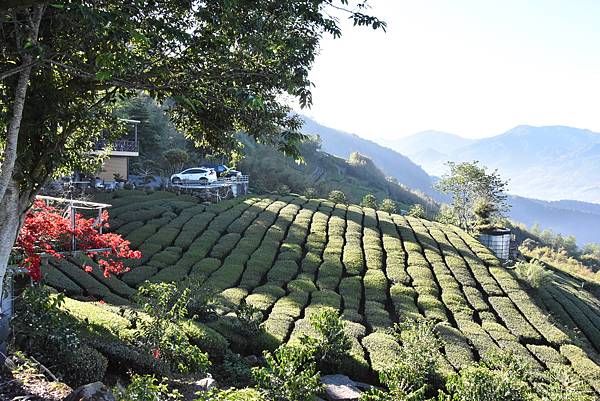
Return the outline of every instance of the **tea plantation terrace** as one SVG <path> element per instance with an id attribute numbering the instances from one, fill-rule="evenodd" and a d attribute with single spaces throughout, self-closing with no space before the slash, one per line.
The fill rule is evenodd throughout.
<path id="1" fill-rule="evenodd" d="M 246 338 L 237 333 L 235 317 L 226 306 L 220 311 L 222 318 L 195 327 L 217 343 L 226 339 L 234 350 L 244 353 L 276 348 L 281 343 L 294 342 L 303 334 L 310 334 L 309 316 L 326 305 L 342 312 L 352 341 L 351 356 L 345 364 L 343 372 L 354 378 L 373 381 L 377 373 L 393 362 L 398 345 L 386 331 L 394 322 L 417 317 L 435 318 L 444 346 L 440 373 L 448 373 L 475 362 L 491 352 L 512 352 L 540 370 L 556 365 L 563 365 L 576 372 L 591 390 L 600 395 L 600 301 L 575 278 L 557 272 L 551 288 L 539 291 L 526 289 L 509 269 L 504 268 L 492 253 L 471 236 L 454 226 L 347 205 L 296 196 L 246 196 L 208 206 L 200 205 L 195 197 L 164 192 L 119 191 L 100 195 L 96 201 L 111 203 L 111 229 L 122 234 L 142 251 L 143 257 L 131 265 L 131 271 L 119 277 L 104 278 L 98 266 L 89 275 L 80 267 L 89 261 L 82 257 L 57 260 L 44 269 L 46 283 L 74 298 L 103 300 L 108 304 L 127 306 L 136 287 L 145 281 L 179 281 L 189 278 L 197 279 L 216 292 L 225 305 L 238 305 L 243 301 L 262 311 L 264 332 L 257 338 Z M 101 309 L 103 322 L 123 322 L 115 307 L 70 302 Z M 114 327 L 116 336 L 123 328 Z"/>

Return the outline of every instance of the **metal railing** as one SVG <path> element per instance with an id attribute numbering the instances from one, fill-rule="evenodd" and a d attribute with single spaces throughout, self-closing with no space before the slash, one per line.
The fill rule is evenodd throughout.
<path id="1" fill-rule="evenodd" d="M 236 177 L 225 177 L 219 178 L 215 181 L 211 181 L 187 180 L 183 180 L 179 183 L 176 184 L 171 182 L 170 185 L 174 187 L 187 188 L 210 188 L 228 186 L 235 184 L 243 184 L 249 182 L 249 175 L 243 175 Z"/>
<path id="2" fill-rule="evenodd" d="M 94 150 L 99 150 L 97 151 L 109 149 L 112 151 L 135 152 L 139 152 L 139 146 L 138 141 L 132 140 L 122 139 L 124 140 L 116 140 L 111 142 L 104 140 L 98 141 L 94 147 Z"/>

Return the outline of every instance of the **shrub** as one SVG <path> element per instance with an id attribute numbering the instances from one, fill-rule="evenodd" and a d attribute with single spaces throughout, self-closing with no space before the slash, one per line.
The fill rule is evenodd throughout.
<path id="1" fill-rule="evenodd" d="M 265 399 L 261 393 L 258 390 L 249 388 L 241 389 L 230 388 L 226 390 L 215 389 L 205 392 L 201 392 L 198 394 L 199 398 L 195 401 L 265 401 Z"/>
<path id="2" fill-rule="evenodd" d="M 180 323 L 183 330 L 190 340 L 191 343 L 199 347 L 203 351 L 207 353 L 211 359 L 219 362 L 224 360 L 228 347 L 228 343 L 226 339 L 215 330 L 199 322 L 190 319 L 186 319 Z"/>
<path id="3" fill-rule="evenodd" d="M 47 288 L 41 287 L 28 287 L 16 303 L 16 309 L 13 324 L 13 331 L 16 343 L 29 352 L 36 355 L 43 363 L 55 365 L 57 361 L 61 361 L 55 372 L 62 376 L 65 382 L 74 387 L 93 381 L 101 381 L 105 374 L 108 362 L 106 358 L 95 350 L 82 343 L 76 321 L 59 309 L 64 303 L 65 296 L 61 294 L 51 294 Z"/>
<path id="4" fill-rule="evenodd" d="M 316 189 L 312 187 L 307 187 L 304 192 L 304 196 L 308 199 L 313 199 L 318 197 L 318 194 Z"/>
<path id="5" fill-rule="evenodd" d="M 407 214 L 408 215 L 412 217 L 419 218 L 424 218 L 426 217 L 426 213 L 424 207 L 420 204 L 415 204 L 410 207 L 410 208 Z"/>
<path id="6" fill-rule="evenodd" d="M 518 277 L 529 286 L 532 288 L 542 288 L 550 284 L 553 278 L 553 273 L 542 265 L 539 261 L 534 260 L 530 262 L 518 262 L 515 266 L 515 271 Z"/>
<path id="7" fill-rule="evenodd" d="M 528 368 L 510 354 L 502 355 L 491 355 L 478 364 L 461 369 L 459 373 L 450 376 L 445 384 L 452 400 L 463 401 L 478 401 L 482 400 L 497 401 L 521 401 L 530 400 L 533 394 L 528 383 L 531 377 Z"/>
<path id="8" fill-rule="evenodd" d="M 146 401 L 169 400 L 182 400 L 183 398 L 181 394 L 176 390 L 171 390 L 164 379 L 160 381 L 153 375 L 142 375 L 132 374 L 130 382 L 126 388 L 116 387 L 114 391 L 116 401 Z"/>
<path id="9" fill-rule="evenodd" d="M 321 390 L 320 379 L 320 375 L 317 371 L 313 357 L 306 348 L 290 346 L 283 346 L 279 347 L 274 353 L 266 352 L 263 354 L 265 359 L 265 366 L 253 368 L 252 373 L 253 377 L 257 384 L 258 388 L 262 389 L 267 399 L 274 401 L 287 401 L 291 400 L 300 401 L 312 401 L 314 396 Z"/>
<path id="10" fill-rule="evenodd" d="M 370 194 L 366 194 L 363 198 L 360 204 L 361 207 L 366 208 L 377 209 L 377 199 L 374 195 Z"/>
<path id="11" fill-rule="evenodd" d="M 64 381 L 72 387 L 75 388 L 85 384 L 102 381 L 106 372 L 108 364 L 107 358 L 95 349 L 86 345 L 81 345 L 76 351 L 72 352 L 60 353 L 60 362 L 59 369 Z"/>
<path id="12" fill-rule="evenodd" d="M 172 370 L 181 373 L 186 373 L 206 370 L 210 364 L 207 355 L 200 350 L 197 346 L 190 344 L 189 340 L 184 331 L 176 324 L 187 315 L 187 305 L 190 300 L 191 292 L 189 288 L 181 289 L 171 283 L 148 283 L 140 288 L 139 292 L 134 298 L 150 318 L 140 320 L 139 335 L 136 339 L 139 345 L 158 360 L 164 360 Z"/>
<path id="13" fill-rule="evenodd" d="M 334 190 L 329 193 L 328 198 L 331 201 L 335 203 L 340 203 L 345 204 L 347 203 L 347 199 L 345 193 L 339 190 Z"/>
<path id="14" fill-rule="evenodd" d="M 396 202 L 391 199 L 387 198 L 380 203 L 379 210 L 390 213 L 390 214 L 398 212 L 397 211 L 397 206 Z"/>
<path id="15" fill-rule="evenodd" d="M 317 336 L 309 336 L 303 335 L 299 340 L 304 346 L 309 348 L 319 367 L 324 371 L 333 371 L 339 368 L 341 364 L 351 347 L 350 339 L 346 332 L 346 325 L 344 321 L 340 319 L 339 312 L 332 308 L 324 308 L 317 313 L 313 314 L 309 317 L 309 321 Z"/>

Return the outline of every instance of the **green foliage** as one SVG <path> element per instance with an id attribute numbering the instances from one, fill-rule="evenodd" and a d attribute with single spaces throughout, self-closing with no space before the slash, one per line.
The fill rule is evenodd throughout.
<path id="1" fill-rule="evenodd" d="M 146 320 L 141 320 L 137 342 L 157 359 L 164 360 L 175 372 L 186 373 L 200 371 L 206 371 L 210 363 L 206 354 L 196 346 L 190 343 L 185 333 L 176 323 L 187 316 L 187 306 L 190 300 L 191 292 L 189 288 L 181 289 L 171 283 L 146 283 L 139 289 L 139 293 L 135 296 L 135 300 L 150 318 Z"/>
<path id="2" fill-rule="evenodd" d="M 542 288 L 550 284 L 553 280 L 553 274 L 550 270 L 546 268 L 538 260 L 533 260 L 529 262 L 518 262 L 515 266 L 515 272 L 519 278 L 532 288 Z"/>
<path id="3" fill-rule="evenodd" d="M 344 204 L 347 203 L 347 199 L 345 193 L 339 190 L 334 190 L 329 193 L 328 198 L 330 200 L 335 203 L 340 203 Z"/>
<path id="4" fill-rule="evenodd" d="M 392 213 L 396 213 L 397 211 L 397 205 L 395 201 L 391 199 L 387 198 L 381 202 L 381 203 L 378 209 L 385 212 Z M 416 206 L 421 206 L 422 208 L 422 205 L 418 204 L 417 205 L 413 205 L 413 207 Z"/>
<path id="5" fill-rule="evenodd" d="M 522 401 L 529 400 L 532 395 L 528 382 L 531 373 L 527 366 L 510 354 L 491 355 L 481 363 L 464 368 L 457 374 L 451 375 L 446 382 L 446 387 L 453 401 L 478 401 L 482 400 L 499 401 Z"/>
<path id="6" fill-rule="evenodd" d="M 320 375 L 317 371 L 313 356 L 307 348 L 283 345 L 279 347 L 274 353 L 264 352 L 265 363 L 265 367 L 257 367 L 252 369 L 252 373 L 257 386 L 264 394 L 266 399 L 273 401 L 312 401 L 314 396 L 321 390 L 320 379 Z"/>
<path id="7" fill-rule="evenodd" d="M 309 322 L 317 336 L 311 336 L 303 335 L 300 340 L 301 344 L 311 350 L 310 352 L 314 357 L 320 369 L 324 371 L 334 371 L 339 368 L 341 363 L 347 355 L 351 347 L 350 339 L 345 330 L 346 326 L 345 322 L 341 319 L 338 311 L 332 308 L 325 307 L 318 312 L 313 314 L 309 318 Z"/>
<path id="8" fill-rule="evenodd" d="M 290 187 L 288 185 L 284 184 L 282 184 L 282 185 L 278 187 L 277 192 L 280 195 L 289 195 L 291 191 Z"/>
<path id="9" fill-rule="evenodd" d="M 362 207 L 367 208 L 377 209 L 378 204 L 377 203 L 377 199 L 373 194 L 368 194 L 363 197 L 361 202 L 360 204 Z"/>
<path id="10" fill-rule="evenodd" d="M 125 388 L 119 387 L 114 388 L 113 392 L 117 401 L 143 401 L 182 400 L 183 396 L 176 390 L 170 389 L 167 383 L 164 379 L 160 381 L 153 375 L 141 375 L 133 374 L 130 379 L 130 383 Z"/>
<path id="11" fill-rule="evenodd" d="M 476 161 L 459 163 L 447 162 L 450 172 L 443 177 L 435 186 L 440 192 L 452 195 L 452 211 L 460 227 L 470 232 L 474 230 L 477 223 L 476 210 L 479 215 L 480 224 L 491 224 L 491 219 L 495 217 L 501 217 L 503 212 L 507 211 L 506 194 L 507 182 L 502 180 L 497 170 L 488 173 L 485 166 L 481 166 Z"/>
<path id="12" fill-rule="evenodd" d="M 54 366 L 57 359 L 62 362 L 55 371 L 65 382 L 74 387 L 91 382 L 103 380 L 108 363 L 107 359 L 97 351 L 82 342 L 81 335 L 74 321 L 59 309 L 64 303 L 64 294 L 52 294 L 46 287 L 29 287 L 23 293 L 16 304 L 16 311 L 13 322 L 13 330 L 16 342 L 22 346 L 26 351 L 36 356 L 44 363 L 50 363 Z"/>
<path id="13" fill-rule="evenodd" d="M 318 196 L 317 190 L 313 187 L 307 187 L 304 191 L 304 193 L 303 193 L 306 198 L 309 199 L 317 198 Z"/>
<path id="14" fill-rule="evenodd" d="M 426 214 L 425 210 L 422 205 L 418 204 L 414 205 L 412 205 L 408 212 L 408 215 L 412 217 L 419 218 L 425 218 Z"/>
<path id="15" fill-rule="evenodd" d="M 199 398 L 194 401 L 266 401 L 260 391 L 253 389 L 238 389 L 232 388 L 227 390 L 214 389 L 206 392 L 202 392 L 198 394 Z"/>

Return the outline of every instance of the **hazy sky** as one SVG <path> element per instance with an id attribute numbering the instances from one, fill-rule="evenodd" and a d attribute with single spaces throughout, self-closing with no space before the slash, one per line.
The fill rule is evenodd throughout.
<path id="1" fill-rule="evenodd" d="M 388 22 L 388 33 L 347 26 L 341 39 L 325 39 L 312 73 L 315 84 L 313 109 L 303 112 L 323 124 L 374 139 L 399 138 L 419 131 L 434 129 L 471 137 L 496 135 L 520 124 L 541 125 L 567 125 L 600 131 L 600 0 L 370 0 L 371 12 Z"/>

